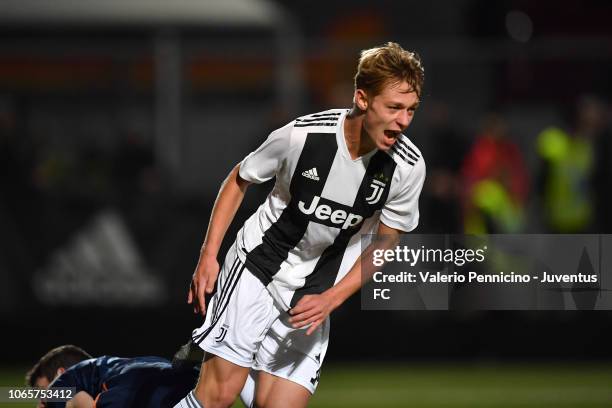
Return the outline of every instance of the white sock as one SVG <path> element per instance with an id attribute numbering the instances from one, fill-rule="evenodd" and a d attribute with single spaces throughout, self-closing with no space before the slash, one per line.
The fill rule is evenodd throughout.
<path id="1" fill-rule="evenodd" d="M 173 408 L 204 408 L 204 407 L 197 399 L 193 390 L 187 394 L 183 399 L 176 404 Z"/>
<path id="2" fill-rule="evenodd" d="M 240 398 L 245 406 L 250 408 L 254 406 L 255 393 L 257 377 L 258 371 L 251 370 L 244 385 L 240 394 Z"/>

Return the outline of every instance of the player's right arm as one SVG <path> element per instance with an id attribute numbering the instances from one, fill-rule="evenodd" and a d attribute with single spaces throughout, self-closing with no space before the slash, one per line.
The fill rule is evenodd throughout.
<path id="1" fill-rule="evenodd" d="M 205 314 L 205 293 L 212 293 L 220 268 L 217 260 L 218 252 L 226 232 L 243 200 L 246 189 L 250 183 L 262 183 L 275 177 L 281 167 L 288 150 L 292 124 L 291 123 L 271 133 L 263 144 L 256 150 L 248 155 L 240 164 L 236 165 L 222 185 L 214 205 L 204 243 L 201 249 L 198 264 L 194 272 L 187 300 L 188 304 L 193 304 L 195 313 Z"/>
<path id="2" fill-rule="evenodd" d="M 223 183 L 214 204 L 204 242 L 201 248 L 198 262 L 192 277 L 192 280 L 188 294 L 187 303 L 193 304 L 194 312 L 204 315 L 206 311 L 205 300 L 205 293 L 210 294 L 213 290 L 219 271 L 219 265 L 217 260 L 218 252 L 226 232 L 234 217 L 243 199 L 247 188 L 250 183 L 239 176 L 240 164 L 237 164 L 232 170 Z"/>

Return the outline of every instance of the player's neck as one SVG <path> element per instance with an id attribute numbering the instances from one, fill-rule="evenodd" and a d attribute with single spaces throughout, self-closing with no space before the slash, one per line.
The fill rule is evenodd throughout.
<path id="1" fill-rule="evenodd" d="M 376 146 L 372 141 L 371 137 L 367 133 L 364 128 L 363 124 L 365 113 L 354 106 L 353 109 L 348 113 L 344 122 L 344 136 L 349 153 L 352 159 L 354 160 L 372 151 Z"/>

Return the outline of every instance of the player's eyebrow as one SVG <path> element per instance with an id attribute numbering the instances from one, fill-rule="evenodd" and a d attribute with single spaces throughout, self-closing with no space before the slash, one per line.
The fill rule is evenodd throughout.
<path id="1" fill-rule="evenodd" d="M 390 105 L 395 107 L 402 108 L 402 110 L 405 106 L 403 103 L 399 102 L 391 102 Z M 406 108 L 416 110 L 420 105 L 420 101 L 417 101 L 411 105 Z"/>

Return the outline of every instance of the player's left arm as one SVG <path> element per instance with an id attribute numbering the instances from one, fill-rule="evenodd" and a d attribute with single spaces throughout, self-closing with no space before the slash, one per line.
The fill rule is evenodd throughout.
<path id="1" fill-rule="evenodd" d="M 375 267 L 372 258 L 375 249 L 388 249 L 397 245 L 401 233 L 411 231 L 417 226 L 419 217 L 418 202 L 423 185 L 426 171 L 424 160 L 421 158 L 410 171 L 404 174 L 406 182 L 398 181 L 396 185 L 401 186 L 382 209 L 379 227 L 375 239 L 363 252 L 358 258 L 348 273 L 337 284 L 320 294 L 314 295 L 306 295 L 299 300 L 295 307 L 288 312 L 292 315 L 290 321 L 296 329 L 310 324 L 306 334 L 310 335 L 322 324 L 330 313 L 338 307 L 367 281 L 379 267 Z M 404 170 L 409 168 L 404 166 Z"/>
<path id="2" fill-rule="evenodd" d="M 299 300 L 295 307 L 288 312 L 293 316 L 289 319 L 295 329 L 311 324 L 306 333 L 308 335 L 314 332 L 325 320 L 329 314 L 343 303 L 352 295 L 360 289 L 362 285 L 370 279 L 377 268 L 373 264 L 372 255 L 375 249 L 388 249 L 394 247 L 399 241 L 401 230 L 389 227 L 380 221 L 376 236 L 372 243 L 368 246 L 358 258 L 348 273 L 334 286 L 320 294 L 306 295 Z"/>

